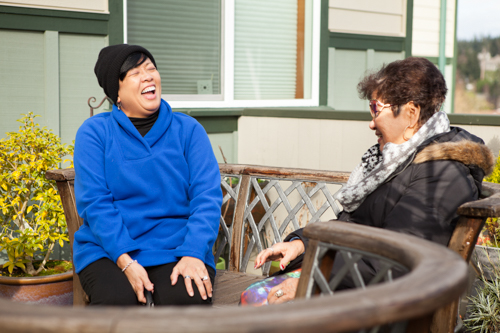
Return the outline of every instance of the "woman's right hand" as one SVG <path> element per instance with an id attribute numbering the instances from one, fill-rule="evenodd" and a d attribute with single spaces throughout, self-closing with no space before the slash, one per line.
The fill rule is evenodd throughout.
<path id="1" fill-rule="evenodd" d="M 258 254 L 255 260 L 255 269 L 260 268 L 265 262 L 270 261 L 280 260 L 280 269 L 283 270 L 285 269 L 289 262 L 295 259 L 305 251 L 304 243 L 300 240 L 295 240 L 291 242 L 287 242 L 277 243 L 273 245 L 273 246 L 262 251 Z"/>
<path id="2" fill-rule="evenodd" d="M 146 298 L 144 294 L 144 289 L 153 292 L 154 290 L 154 286 L 149 279 L 147 272 L 139 263 L 135 262 L 128 266 L 124 273 L 132 286 L 137 298 L 140 303 L 146 303 Z M 118 257 L 117 264 L 120 269 L 122 269 L 133 260 L 127 253 L 125 253 Z"/>

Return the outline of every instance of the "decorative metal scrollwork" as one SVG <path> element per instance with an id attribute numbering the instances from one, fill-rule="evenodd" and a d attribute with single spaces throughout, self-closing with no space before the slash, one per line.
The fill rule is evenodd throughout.
<path id="1" fill-rule="evenodd" d="M 113 104 L 113 102 L 109 97 L 105 96 L 100 103 L 96 106 L 92 106 L 91 103 L 95 103 L 96 102 L 96 98 L 94 97 L 90 97 L 88 100 L 88 105 L 90 108 L 90 116 L 91 118 L 94 114 L 94 109 L 101 107 L 106 100 L 111 104 Z"/>

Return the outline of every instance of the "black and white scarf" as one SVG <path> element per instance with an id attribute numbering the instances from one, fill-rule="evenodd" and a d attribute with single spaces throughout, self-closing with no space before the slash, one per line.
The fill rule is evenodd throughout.
<path id="1" fill-rule="evenodd" d="M 339 201 L 345 211 L 351 212 L 358 208 L 368 195 L 376 189 L 395 172 L 397 168 L 411 156 L 416 150 L 418 146 L 426 140 L 438 134 L 444 133 L 450 130 L 449 120 L 445 112 L 439 111 L 432 116 L 410 139 L 402 144 L 386 143 L 382 152 L 380 151 L 378 143 L 368 149 L 362 157 L 362 161 L 352 172 L 346 185 L 334 195 L 334 198 Z"/>

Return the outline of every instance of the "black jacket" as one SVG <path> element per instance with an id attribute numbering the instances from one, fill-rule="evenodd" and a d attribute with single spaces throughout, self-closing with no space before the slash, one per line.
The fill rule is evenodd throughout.
<path id="1" fill-rule="evenodd" d="M 460 128 L 452 127 L 450 132 L 434 136 L 420 145 L 414 154 L 407 159 L 388 179 L 366 198 L 362 204 L 352 213 L 342 212 L 338 220 L 382 228 L 413 235 L 447 246 L 458 219 L 457 208 L 464 203 L 478 199 L 484 175 L 491 172 L 494 162 L 492 154 L 481 139 Z M 359 264 L 362 274 L 367 277 L 375 275 L 376 269 L 369 261 Z M 302 228 L 286 237 L 285 241 L 298 236 L 307 247 L 307 239 L 302 234 Z M 334 267 L 333 274 L 344 264 L 338 255 Z M 289 265 L 291 269 L 295 268 L 301 261 L 300 256 Z M 343 282 L 343 288 L 352 287 L 352 281 Z"/>

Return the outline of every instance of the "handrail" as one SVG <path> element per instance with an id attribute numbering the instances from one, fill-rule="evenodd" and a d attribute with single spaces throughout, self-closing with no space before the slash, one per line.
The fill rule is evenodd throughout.
<path id="1" fill-rule="evenodd" d="M 254 308 L 250 307 L 205 308 L 201 307 L 158 307 L 154 309 L 107 307 L 85 309 L 22 304 L 0 299 L 0 328 L 10 332 L 18 332 L 42 330 L 46 332 L 145 332 L 175 332 L 300 332 L 305 330 L 319 332 L 345 332 L 426 315 L 459 297 L 465 288 L 467 280 L 467 265 L 458 255 L 442 246 L 411 236 L 380 229 L 340 222 L 314 223 L 306 228 L 308 235 L 313 238 L 372 252 L 376 254 L 386 256 L 413 269 L 410 273 L 390 283 L 379 284 L 368 288 L 344 291 L 331 296 L 299 300 L 292 303 Z"/>

